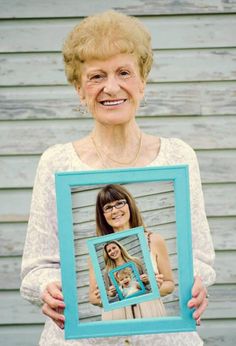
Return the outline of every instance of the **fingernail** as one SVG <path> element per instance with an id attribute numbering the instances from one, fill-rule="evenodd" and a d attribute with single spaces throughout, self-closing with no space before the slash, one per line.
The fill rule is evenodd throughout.
<path id="1" fill-rule="evenodd" d="M 196 321 L 196 325 L 199 326 L 201 325 L 201 321 L 199 317 Z"/>

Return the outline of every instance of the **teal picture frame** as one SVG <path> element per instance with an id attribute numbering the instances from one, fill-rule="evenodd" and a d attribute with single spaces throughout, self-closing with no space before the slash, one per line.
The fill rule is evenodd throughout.
<path id="1" fill-rule="evenodd" d="M 191 296 L 191 289 L 194 281 L 193 272 L 190 201 L 188 165 L 178 165 L 176 166 L 168 166 L 101 170 L 97 170 L 74 172 L 61 172 L 55 174 L 57 212 L 61 267 L 62 285 L 63 294 L 66 307 L 64 312 L 65 316 L 65 339 L 78 339 L 83 338 L 106 337 L 120 335 L 151 334 L 159 333 L 182 332 L 195 331 L 196 327 L 195 321 L 192 316 L 193 310 L 188 308 L 187 304 Z M 149 318 L 128 320 L 81 322 L 78 304 L 76 269 L 74 243 L 71 189 L 84 186 L 102 186 L 105 184 L 152 183 L 165 182 L 168 181 L 173 182 L 174 190 L 176 225 L 176 239 L 178 271 L 178 282 L 179 314 L 176 316 L 167 316 L 159 318 Z"/>
<path id="2" fill-rule="evenodd" d="M 91 260 L 93 264 L 94 270 L 96 276 L 96 280 L 100 291 L 100 294 L 104 310 L 107 311 L 120 308 L 134 304 L 142 303 L 142 302 L 156 299 L 160 298 L 159 292 L 152 266 L 147 243 L 144 233 L 144 227 L 137 227 L 131 229 L 120 232 L 115 233 L 100 237 L 97 237 L 87 240 L 88 247 Z M 150 288 L 151 288 L 150 292 L 146 292 L 145 288 L 140 279 L 139 282 L 141 286 L 140 294 L 143 293 L 143 295 L 135 295 L 126 300 L 121 297 L 121 301 L 117 301 L 109 302 L 105 286 L 101 269 L 99 263 L 96 251 L 96 245 L 100 244 L 104 244 L 108 242 L 112 242 L 114 240 L 118 241 L 123 238 L 127 237 L 137 235 L 142 252 L 143 257 L 145 266 L 149 280 Z M 115 279 L 114 279 L 114 273 L 119 269 L 117 268 L 110 272 L 111 277 L 114 285 L 117 288 L 119 296 L 120 291 Z M 138 275 L 137 269 L 131 263 L 131 265 L 137 277 Z M 127 267 L 127 263 L 118 268 L 121 269 Z"/>
<path id="3" fill-rule="evenodd" d="M 128 262 L 110 271 L 109 275 L 112 282 L 115 287 L 118 294 L 120 300 L 128 299 L 142 295 L 147 293 L 147 291 L 144 284 L 143 283 L 141 279 L 140 281 L 138 270 L 136 266 L 133 262 Z M 131 269 L 132 272 L 136 281 L 140 287 L 140 288 L 137 292 L 130 294 L 126 297 L 123 293 L 119 286 L 115 277 L 115 275 L 117 272 L 127 268 Z M 157 298 L 161 297 L 159 296 L 159 294 Z M 129 303 L 131 303 L 132 304 L 133 303 L 129 301 Z M 136 301 L 135 299 L 134 302 Z"/>

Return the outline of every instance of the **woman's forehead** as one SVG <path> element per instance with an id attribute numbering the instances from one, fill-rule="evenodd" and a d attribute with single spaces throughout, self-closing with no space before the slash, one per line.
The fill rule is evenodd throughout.
<path id="1" fill-rule="evenodd" d="M 106 203 L 106 205 L 113 205 L 117 202 L 123 200 L 122 198 L 116 198 L 118 199 L 111 200 L 111 201 Z"/>
<path id="2" fill-rule="evenodd" d="M 116 246 L 117 247 L 119 246 L 115 243 L 109 243 L 106 247 L 106 248 Z"/>

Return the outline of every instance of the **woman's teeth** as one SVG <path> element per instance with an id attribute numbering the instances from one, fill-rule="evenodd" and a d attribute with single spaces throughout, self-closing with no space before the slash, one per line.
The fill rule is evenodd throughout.
<path id="1" fill-rule="evenodd" d="M 113 106 L 123 104 L 121 103 L 125 102 L 124 98 L 123 100 L 109 101 L 102 101 L 101 103 L 106 106 Z"/>
<path id="2" fill-rule="evenodd" d="M 116 216 L 111 219 L 116 220 L 117 218 L 117 220 L 121 218 L 123 216 L 122 215 Z"/>

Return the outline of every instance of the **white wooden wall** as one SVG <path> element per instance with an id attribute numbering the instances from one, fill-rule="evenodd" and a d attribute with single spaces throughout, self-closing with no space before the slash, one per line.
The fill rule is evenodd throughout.
<path id="1" fill-rule="evenodd" d="M 19 272 L 34 175 L 39 156 L 46 147 L 59 142 L 67 142 L 83 136 L 90 130 L 91 119 L 80 117 L 76 111 L 77 99 L 73 90 L 67 84 L 64 76 L 61 52 L 62 41 L 73 26 L 85 16 L 110 8 L 117 9 L 126 13 L 139 16 L 152 33 L 155 61 L 147 89 L 147 105 L 139 111 L 138 120 L 144 130 L 155 135 L 180 137 L 194 147 L 199 158 L 208 219 L 211 227 L 216 253 L 217 282 L 210 290 L 210 304 L 205 314 L 199 332 L 209 346 L 225 344 L 230 346 L 235 344 L 236 331 L 236 272 L 234 264 L 236 259 L 236 205 L 235 201 L 236 189 L 236 130 L 236 33 L 236 1 L 218 0 L 155 1 L 143 0 L 90 0 L 86 1 L 80 0 L 40 0 L 0 0 L 0 100 L 1 104 L 0 125 L 0 295 L 1 304 L 0 325 L 0 344 L 8 346 L 32 346 L 37 344 L 44 318 L 35 307 L 22 300 L 19 294 Z"/>

